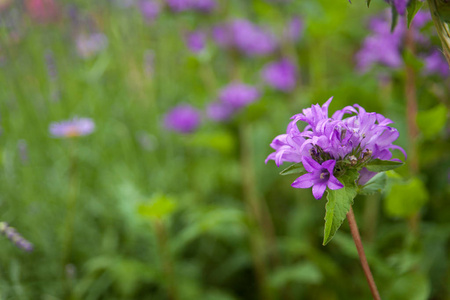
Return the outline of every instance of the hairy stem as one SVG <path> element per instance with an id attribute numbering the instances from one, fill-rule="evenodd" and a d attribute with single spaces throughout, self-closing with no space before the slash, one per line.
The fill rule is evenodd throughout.
<path id="1" fill-rule="evenodd" d="M 360 260 L 363 270 L 367 280 L 374 300 L 381 300 L 379 293 L 369 266 L 367 261 L 359 232 L 353 211 L 351 206 L 349 212 L 347 213 L 347 217 L 351 232 L 353 239 L 355 243 Z"/>

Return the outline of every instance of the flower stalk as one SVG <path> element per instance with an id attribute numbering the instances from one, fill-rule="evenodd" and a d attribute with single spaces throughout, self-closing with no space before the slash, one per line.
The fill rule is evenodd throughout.
<path id="1" fill-rule="evenodd" d="M 379 293 L 372 274 L 366 258 L 358 228 L 352 208 L 350 206 L 350 210 L 347 214 L 347 218 L 350 228 L 353 239 L 355 243 L 362 267 L 368 283 L 374 300 L 381 300 Z"/>

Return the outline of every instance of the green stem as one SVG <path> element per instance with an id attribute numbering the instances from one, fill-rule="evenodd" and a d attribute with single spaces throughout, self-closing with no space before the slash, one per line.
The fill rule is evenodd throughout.
<path id="1" fill-rule="evenodd" d="M 439 0 L 427 0 L 428 3 L 431 15 L 438 34 L 442 44 L 443 50 L 443 52 L 446 58 L 449 65 L 450 67 L 450 33 L 449 24 L 448 24 L 442 20 L 439 14 L 439 11 L 437 1 Z"/>

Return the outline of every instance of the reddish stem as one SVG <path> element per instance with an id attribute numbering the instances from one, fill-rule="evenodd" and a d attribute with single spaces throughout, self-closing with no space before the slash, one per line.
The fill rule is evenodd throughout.
<path id="1" fill-rule="evenodd" d="M 351 232 L 353 239 L 355 243 L 360 260 L 362 267 L 370 288 L 374 300 L 381 300 L 381 299 L 372 274 L 366 258 L 358 228 L 352 208 L 351 207 L 348 213 L 347 212 L 347 217 Z"/>

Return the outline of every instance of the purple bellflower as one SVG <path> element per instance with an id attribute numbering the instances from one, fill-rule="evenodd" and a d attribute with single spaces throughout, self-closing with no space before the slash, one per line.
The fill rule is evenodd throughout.
<path id="1" fill-rule="evenodd" d="M 375 159 L 386 160 L 392 160 L 391 149 L 398 149 L 406 156 L 405 151 L 392 143 L 400 136 L 397 130 L 389 126 L 393 122 L 380 114 L 367 112 L 359 105 L 348 106 L 335 112 L 332 117 L 328 117 L 328 108 L 333 98 L 331 98 L 322 106 L 317 104 L 303 110 L 303 112 L 292 117 L 292 121 L 288 125 L 286 134 L 279 135 L 272 141 L 271 146 L 275 151 L 267 157 L 266 162 L 273 159 L 278 167 L 284 162 L 302 163 L 306 173 L 295 180 L 292 187 L 301 188 L 307 188 L 313 186 L 313 194 L 316 199 L 320 199 L 327 187 L 332 190 L 344 187 L 337 178 L 347 168 L 358 169 L 360 176 L 358 184 L 363 184 L 377 173 L 367 171 L 365 165 Z M 300 120 L 307 124 L 303 131 L 298 130 L 297 124 Z M 352 115 L 344 118 L 348 114 Z"/>
<path id="2" fill-rule="evenodd" d="M 439 75 L 443 77 L 447 77 L 450 75 L 450 71 L 447 63 L 443 54 L 443 53 L 436 49 L 431 52 L 431 54 L 427 55 L 424 59 L 425 66 L 424 67 L 424 74 L 427 75 L 435 74 Z"/>
<path id="3" fill-rule="evenodd" d="M 68 138 L 88 135 L 92 133 L 95 129 L 95 125 L 92 119 L 86 118 L 78 118 L 76 117 L 71 120 L 54 123 L 51 124 L 49 130 L 53 137 L 59 137 Z"/>
<path id="4" fill-rule="evenodd" d="M 280 90 L 286 92 L 292 91 L 295 87 L 297 78 L 297 69 L 295 65 L 287 59 L 282 59 L 282 60 L 270 63 L 263 68 L 261 75 L 264 81 L 270 86 L 275 89 Z"/>
<path id="5" fill-rule="evenodd" d="M 284 31 L 284 38 L 293 42 L 297 42 L 300 38 L 302 35 L 304 27 L 304 23 L 302 19 L 300 17 L 296 16 L 291 19 Z"/>
<path id="6" fill-rule="evenodd" d="M 177 132 L 185 134 L 194 132 L 200 124 L 201 118 L 200 112 L 196 109 L 189 105 L 185 104 L 182 105 L 178 105 L 165 115 L 164 121 L 164 125 L 166 129 Z"/>
<path id="7" fill-rule="evenodd" d="M 160 4 L 158 1 L 154 0 L 140 0 L 138 4 L 142 15 L 147 22 L 151 22 L 155 20 L 158 16 L 161 10 Z"/>

